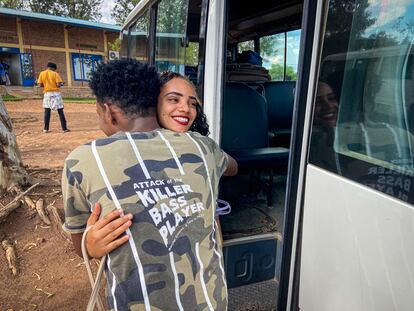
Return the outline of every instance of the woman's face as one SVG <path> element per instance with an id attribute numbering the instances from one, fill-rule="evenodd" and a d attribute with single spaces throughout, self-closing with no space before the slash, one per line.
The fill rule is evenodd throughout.
<path id="1" fill-rule="evenodd" d="M 315 123 L 325 126 L 330 127 L 335 127 L 337 122 L 339 106 L 336 96 L 331 87 L 327 84 L 321 81 L 318 85 L 316 101 L 315 110 Z"/>
<path id="2" fill-rule="evenodd" d="M 196 109 L 197 104 L 196 93 L 192 85 L 191 85 L 185 80 L 181 78 L 175 78 L 167 82 L 162 88 L 158 100 L 157 110 L 159 122 L 162 127 L 177 132 L 184 132 L 188 131 L 195 119 L 197 114 Z"/>

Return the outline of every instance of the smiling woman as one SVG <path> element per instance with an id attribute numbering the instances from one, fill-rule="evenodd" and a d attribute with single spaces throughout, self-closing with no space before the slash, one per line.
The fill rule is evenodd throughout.
<path id="1" fill-rule="evenodd" d="M 158 104 L 157 108 L 158 116 L 158 120 L 161 126 L 177 132 L 185 132 L 191 130 L 199 132 L 203 135 L 208 135 L 208 126 L 200 105 L 194 85 L 185 77 L 177 73 L 171 72 L 164 72 L 161 76 L 161 90 L 158 99 Z M 197 125 L 196 127 L 192 125 Z"/>

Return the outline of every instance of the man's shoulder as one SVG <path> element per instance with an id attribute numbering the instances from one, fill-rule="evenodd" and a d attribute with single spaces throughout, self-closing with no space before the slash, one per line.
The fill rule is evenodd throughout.
<path id="1" fill-rule="evenodd" d="M 196 140 L 196 142 L 215 148 L 218 147 L 218 144 L 211 138 L 207 136 L 201 135 L 201 134 L 197 132 L 193 132 L 189 131 L 190 132 L 187 132 L 192 138 Z"/>
<path id="2" fill-rule="evenodd" d="M 92 156 L 91 146 L 92 142 L 90 142 L 79 146 L 70 152 L 65 161 L 66 162 L 70 161 L 71 160 L 83 160 L 88 158 Z"/>

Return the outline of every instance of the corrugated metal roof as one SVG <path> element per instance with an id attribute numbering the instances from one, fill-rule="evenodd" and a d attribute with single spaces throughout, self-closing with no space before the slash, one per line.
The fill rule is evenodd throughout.
<path id="1" fill-rule="evenodd" d="M 121 26 L 97 22 L 83 20 L 74 18 L 57 16 L 48 14 L 40 13 L 36 13 L 27 11 L 5 8 L 0 8 L 0 15 L 4 15 L 8 16 L 17 17 L 24 19 L 28 19 L 46 21 L 55 23 L 59 23 L 69 25 L 89 28 L 102 29 L 117 32 L 121 30 Z"/>

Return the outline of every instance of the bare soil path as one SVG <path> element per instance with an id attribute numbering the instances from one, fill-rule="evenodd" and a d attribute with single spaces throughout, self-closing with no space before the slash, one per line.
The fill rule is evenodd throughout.
<path id="1" fill-rule="evenodd" d="M 19 274 L 14 277 L 8 267 L 4 251 L 0 247 L 0 311 L 41 310 L 84 310 L 90 293 L 90 289 L 82 259 L 76 255 L 69 241 L 64 239 L 55 228 L 44 225 L 38 216 L 24 204 L 10 215 L 6 221 L 0 224 L 0 235 L 4 234 L 11 242 L 15 243 L 18 259 Z M 30 173 L 34 176 L 56 181 L 56 186 L 36 187 L 31 193 L 31 197 L 36 200 L 42 197 L 45 201 L 45 205 L 53 204 L 63 217 L 63 207 L 60 186 L 63 162 L 67 155 L 77 146 L 104 135 L 99 130 L 94 104 L 66 103 L 64 110 L 71 133 L 62 133 L 57 113 L 53 111 L 49 134 L 42 133 L 43 123 L 43 110 L 41 100 L 27 100 L 19 102 L 11 102 L 5 103 L 11 117 L 24 163 Z M 11 198 L 6 196 L 0 199 L 3 204 L 7 203 Z"/>

